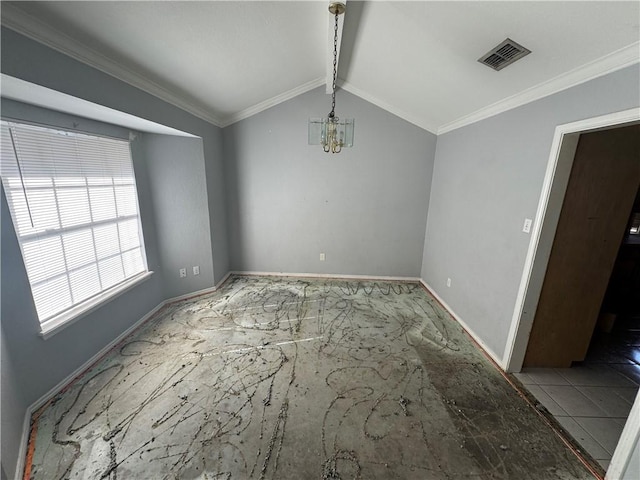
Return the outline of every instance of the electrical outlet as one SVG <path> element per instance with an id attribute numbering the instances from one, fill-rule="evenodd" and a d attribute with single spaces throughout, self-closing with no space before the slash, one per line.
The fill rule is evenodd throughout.
<path id="1" fill-rule="evenodd" d="M 200 271 L 199 266 L 193 266 L 193 275 L 195 276 L 200 274 Z"/>
<path id="2" fill-rule="evenodd" d="M 320 253 L 319 257 L 320 261 L 325 261 L 325 253 Z"/>
<path id="3" fill-rule="evenodd" d="M 451 287 L 451 278 L 447 278 L 446 285 L 447 287 Z"/>
<path id="4" fill-rule="evenodd" d="M 525 233 L 530 233 L 531 228 L 532 224 L 532 219 L 526 218 L 524 222 L 523 229 L 522 231 Z"/>
<path id="5" fill-rule="evenodd" d="M 183 278 L 187 276 L 187 272 L 186 268 L 181 268 L 179 271 L 180 278 Z"/>

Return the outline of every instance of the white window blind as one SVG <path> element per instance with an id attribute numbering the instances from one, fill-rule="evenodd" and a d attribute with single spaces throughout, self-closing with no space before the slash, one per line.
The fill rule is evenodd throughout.
<path id="1" fill-rule="evenodd" d="M 23 257 L 39 319 L 42 324 L 142 273 L 147 271 L 134 174 L 128 141 L 3 121 L 0 173 Z"/>

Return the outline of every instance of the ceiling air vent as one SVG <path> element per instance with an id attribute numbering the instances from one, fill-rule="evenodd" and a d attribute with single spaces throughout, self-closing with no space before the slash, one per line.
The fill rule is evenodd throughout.
<path id="1" fill-rule="evenodd" d="M 479 62 L 488 66 L 497 71 L 502 69 L 532 52 L 512 40 L 508 38 L 507 39 L 489 51 L 478 60 Z"/>

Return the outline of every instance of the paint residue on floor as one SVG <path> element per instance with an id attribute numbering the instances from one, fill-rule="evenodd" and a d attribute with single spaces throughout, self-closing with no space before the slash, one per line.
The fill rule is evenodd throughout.
<path id="1" fill-rule="evenodd" d="M 473 345 L 460 328 L 418 284 L 249 277 L 233 277 L 220 291 L 166 307 L 39 412 L 31 472 L 32 479 L 333 479 L 584 479 L 593 477 Z"/>

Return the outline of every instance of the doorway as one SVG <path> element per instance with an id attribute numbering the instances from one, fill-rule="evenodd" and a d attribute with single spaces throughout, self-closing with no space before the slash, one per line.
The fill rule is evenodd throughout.
<path id="1" fill-rule="evenodd" d="M 593 333 L 585 361 L 592 363 L 607 364 L 640 385 L 640 189 L 639 187 L 625 230 L 625 235 L 617 255 L 608 285 L 596 327 Z"/>
<path id="2" fill-rule="evenodd" d="M 611 276 L 640 184 L 640 125 L 631 125 L 582 134 L 579 139 L 535 315 L 523 363 L 524 367 L 544 367 L 569 368 L 573 362 L 584 361 L 596 325 Z"/>
<path id="3" fill-rule="evenodd" d="M 555 131 L 536 213 L 532 227 L 530 241 L 515 304 L 505 352 L 500 364 L 508 372 L 518 372 L 522 367 L 537 306 L 540 295 L 555 234 L 580 134 L 597 130 L 640 123 L 640 107 L 558 126 Z"/>
<path id="4" fill-rule="evenodd" d="M 640 110 L 634 109 L 627 111 L 557 127 L 539 205 L 512 323 L 507 350 L 502 362 L 505 369 L 511 372 L 519 372 L 523 364 L 529 341 L 529 333 L 532 329 L 550 258 L 573 163 L 581 134 L 608 129 L 613 126 L 626 127 L 640 121 Z M 576 370 L 570 372 L 566 371 L 548 370 L 537 372 L 539 378 L 523 378 L 533 392 L 538 393 L 553 410 L 559 406 L 544 389 L 570 396 L 577 393 L 582 400 L 586 396 L 579 389 L 595 394 L 621 388 L 620 393 L 626 395 L 627 411 L 636 396 L 632 386 L 625 382 L 626 378 L 619 376 L 617 380 L 608 380 L 601 374 L 593 383 Z M 608 451 L 603 454 L 604 448 L 561 408 L 554 411 L 561 416 L 566 415 L 563 426 L 578 440 L 586 443 L 591 442 L 601 448 L 601 452 L 592 455 L 606 471 L 612 454 L 615 451 L 609 471 L 611 475 L 619 475 L 625 471 L 633 448 L 640 434 L 640 427 L 628 421 L 618 444 L 618 438 L 625 422 L 618 409 L 615 413 L 618 425 L 616 435 L 606 441 Z M 591 431 L 603 430 L 594 412 L 585 410 L 596 405 L 599 399 L 593 398 L 590 403 L 585 401 L 577 413 L 592 417 L 589 421 Z M 640 402 L 636 402 L 631 412 L 632 418 L 640 415 Z M 590 335 L 592 331 L 587 336 L 587 347 Z M 608 385 L 612 381 L 618 385 Z M 585 437 L 580 437 L 580 433 L 585 433 Z M 615 248 L 612 255 L 615 261 Z"/>

